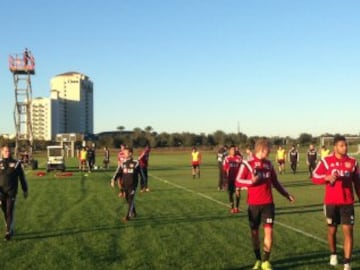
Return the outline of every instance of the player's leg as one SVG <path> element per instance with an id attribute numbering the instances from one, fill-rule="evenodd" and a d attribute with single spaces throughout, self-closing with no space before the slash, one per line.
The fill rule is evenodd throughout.
<path id="1" fill-rule="evenodd" d="M 223 170 L 222 163 L 218 162 L 219 175 L 218 184 L 218 189 L 220 192 L 223 188 Z"/>
<path id="2" fill-rule="evenodd" d="M 6 229 L 5 240 L 10 240 L 12 236 L 14 224 L 13 225 L 14 220 L 14 216 L 15 204 L 16 198 L 14 197 L 7 197 L 6 202 Z"/>
<path id="3" fill-rule="evenodd" d="M 329 264 L 335 267 L 338 263 L 337 253 L 336 246 L 337 241 L 336 237 L 337 231 L 337 227 L 340 222 L 340 214 L 337 206 L 333 205 L 324 205 L 324 211 L 328 227 L 327 230 L 327 234 L 328 244 L 330 252 L 330 260 Z"/>
<path id="4" fill-rule="evenodd" d="M 236 203 L 235 201 L 235 206 L 237 210 L 235 211 L 239 212 L 239 208 L 241 196 L 241 192 L 240 188 L 236 188 L 235 195 Z"/>
<path id="5" fill-rule="evenodd" d="M 248 218 L 251 231 L 251 237 L 252 245 L 256 260 L 254 265 L 252 269 L 255 270 L 261 270 L 261 258 L 260 245 L 259 232 L 259 228 L 261 219 L 259 208 L 260 207 L 256 206 L 249 205 L 248 210 Z"/>
<path id="6" fill-rule="evenodd" d="M 273 241 L 273 227 L 275 215 L 275 208 L 273 204 L 269 204 L 264 206 L 263 205 L 261 212 L 261 219 L 264 225 L 264 239 L 263 256 L 262 269 L 265 270 L 270 270 L 273 268 L 272 267 L 270 263 L 270 257 Z"/>
<path id="7" fill-rule="evenodd" d="M 151 191 L 150 190 L 148 186 L 148 170 L 146 166 L 144 169 L 143 167 L 144 173 L 144 178 L 145 176 L 144 180 L 145 186 L 145 191 L 147 192 Z"/>
<path id="8" fill-rule="evenodd" d="M 141 192 L 144 192 L 145 190 L 145 179 L 144 168 L 140 167 L 140 186 Z"/>
<path id="9" fill-rule="evenodd" d="M 194 165 L 192 165 L 192 175 L 193 179 L 195 179 L 196 173 L 196 166 Z"/>
<path id="10" fill-rule="evenodd" d="M 341 221 L 344 238 L 344 269 L 351 269 L 350 264 L 352 255 L 353 245 L 353 227 L 355 220 L 354 210 L 354 206 L 352 205 L 345 205 L 347 206 L 342 206 L 340 207 L 340 211 Z"/>

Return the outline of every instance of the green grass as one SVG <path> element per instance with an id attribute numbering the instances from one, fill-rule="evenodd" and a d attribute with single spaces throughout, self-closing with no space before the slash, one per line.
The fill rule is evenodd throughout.
<path id="1" fill-rule="evenodd" d="M 0 243 L 1 256 L 0 269 L 228 269 L 251 269 L 254 259 L 250 243 L 248 223 L 246 213 L 246 192 L 242 192 L 241 211 L 240 215 L 230 215 L 227 206 L 227 192 L 217 192 L 217 170 L 214 152 L 204 152 L 200 180 L 191 179 L 190 153 L 163 152 L 165 153 L 152 153 L 149 172 L 151 176 L 149 180 L 151 192 L 137 194 L 136 201 L 138 217 L 125 224 L 121 223 L 120 219 L 126 212 L 126 203 L 117 197 L 117 189 L 111 189 L 109 184 L 113 171 L 99 171 L 89 174 L 74 172 L 74 176 L 67 178 L 56 178 L 54 172 L 42 177 L 35 176 L 37 171 L 26 170 L 30 189 L 29 197 L 26 201 L 19 194 L 16 211 L 16 235 L 12 241 Z M 280 223 L 275 225 L 275 241 L 271 258 L 275 269 L 335 269 L 328 267 L 328 251 L 327 244 L 300 233 L 305 232 L 326 241 L 326 226 L 322 211 L 323 187 L 313 185 L 307 176 L 305 164 L 302 159 L 299 175 L 291 175 L 288 170 L 286 174 L 280 176 L 281 183 L 296 197 L 296 203 L 292 205 L 274 191 L 277 211 L 276 220 Z M 353 269 L 360 269 L 360 237 L 356 226 L 353 265 Z M 75 169 L 75 160 L 68 160 L 69 169 Z M 39 158 L 40 170 L 44 170 L 44 158 Z M 339 244 L 342 244 L 341 230 L 339 230 Z M 355 213 L 359 216 L 358 206 Z"/>

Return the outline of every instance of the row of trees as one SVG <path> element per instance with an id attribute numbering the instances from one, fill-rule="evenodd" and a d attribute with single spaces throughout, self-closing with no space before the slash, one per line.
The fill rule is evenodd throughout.
<path id="1" fill-rule="evenodd" d="M 132 132 L 125 131 L 125 127 L 120 126 L 116 129 L 119 131 L 107 135 L 99 136 L 98 146 L 118 147 L 122 144 L 126 144 L 135 147 L 142 147 L 149 144 L 152 147 L 181 147 L 202 146 L 213 147 L 219 145 L 231 144 L 240 145 L 253 145 L 260 136 L 248 136 L 242 133 L 226 133 L 222 130 L 218 130 L 213 133 L 209 134 L 202 133 L 198 134 L 188 132 L 172 133 L 163 132 L 159 133 L 155 132 L 150 125 L 143 129 L 139 128 L 134 128 Z M 273 144 L 278 145 L 291 144 L 295 143 L 301 145 L 308 145 L 312 143 L 317 144 L 319 143 L 319 137 L 314 137 L 308 133 L 301 133 L 298 138 L 284 137 L 270 137 L 268 138 Z M 334 136 L 331 134 L 324 134 L 324 136 Z"/>

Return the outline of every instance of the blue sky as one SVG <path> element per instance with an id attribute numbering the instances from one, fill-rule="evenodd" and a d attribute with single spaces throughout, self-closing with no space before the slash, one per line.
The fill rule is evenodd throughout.
<path id="1" fill-rule="evenodd" d="M 9 54 L 21 52 L 27 46 L 36 57 L 36 75 L 32 78 L 33 97 L 49 97 L 50 78 L 66 71 L 79 71 L 89 76 L 94 83 L 95 132 L 116 129 L 120 124 L 131 130 L 136 127 L 144 128 L 149 125 L 156 131 L 178 132 L 211 133 L 217 130 L 235 133 L 240 122 L 240 131 L 248 135 L 287 136 L 297 137 L 302 131 L 317 135 L 327 132 L 360 134 L 358 107 L 360 100 L 360 46 L 360 1 L 266 0 L 137 0 L 96 0 L 50 1 L 46 0 L 18 1 L 2 0 L 0 4 L 0 98 L 1 104 L 0 133 L 14 133 L 13 115 L 14 97 L 14 88 L 7 61 Z"/>

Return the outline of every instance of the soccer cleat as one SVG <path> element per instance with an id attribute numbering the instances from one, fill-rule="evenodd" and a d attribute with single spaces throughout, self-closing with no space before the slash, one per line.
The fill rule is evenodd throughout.
<path id="1" fill-rule="evenodd" d="M 332 254 L 331 256 L 330 254 L 330 260 L 329 264 L 332 266 L 337 266 L 338 263 L 338 259 L 336 254 Z"/>
<path id="2" fill-rule="evenodd" d="M 126 216 L 127 217 L 124 217 L 120 220 L 125 223 L 129 221 L 130 219 L 130 218 Z"/>
<path id="3" fill-rule="evenodd" d="M 349 263 L 345 263 L 347 264 L 344 264 L 344 270 L 351 270 L 351 265 Z"/>
<path id="4" fill-rule="evenodd" d="M 263 262 L 262 262 L 261 266 L 261 270 L 272 270 L 272 267 L 269 261 L 265 261 Z"/>
<path id="5" fill-rule="evenodd" d="M 150 192 L 150 189 L 148 188 L 145 189 L 146 192 Z"/>
<path id="6" fill-rule="evenodd" d="M 261 270 L 261 261 L 259 260 L 257 260 L 254 265 L 252 269 L 253 270 Z"/>
<path id="7" fill-rule="evenodd" d="M 9 232 L 7 232 L 4 237 L 4 241 L 8 241 L 11 240 L 12 234 Z"/>
<path id="8" fill-rule="evenodd" d="M 239 213 L 240 212 L 239 208 L 234 208 L 234 213 Z"/>

